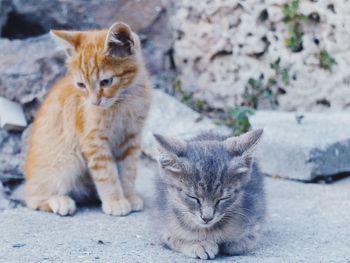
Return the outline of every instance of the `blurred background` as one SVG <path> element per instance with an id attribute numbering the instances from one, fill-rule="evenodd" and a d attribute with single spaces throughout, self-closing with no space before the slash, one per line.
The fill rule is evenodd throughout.
<path id="1" fill-rule="evenodd" d="M 125 21 L 141 37 L 146 62 L 156 90 L 153 109 L 146 129 L 144 154 L 153 158 L 151 137 L 152 127 L 158 127 L 157 132 L 172 135 L 189 135 L 206 129 L 217 130 L 223 133 L 237 135 L 250 129 L 259 128 L 265 129 L 258 155 L 263 172 L 270 178 L 288 179 L 281 185 L 275 181 L 269 181 L 270 189 L 279 189 L 275 195 L 275 220 L 286 218 L 284 207 L 292 207 L 297 215 L 301 205 L 279 202 L 280 195 L 286 194 L 290 200 L 296 197 L 301 203 L 312 199 L 302 207 L 315 208 L 320 203 L 324 204 L 325 218 L 315 212 L 315 222 L 333 222 L 337 218 L 350 219 L 346 212 L 350 205 L 343 203 L 349 198 L 350 146 L 350 22 L 350 0 L 214 0 L 210 1 L 190 0 L 79 0 L 0 0 L 0 97 L 5 98 L 23 109 L 27 125 L 14 129 L 0 128 L 0 187 L 2 182 L 7 193 L 23 179 L 22 167 L 27 138 L 30 133 L 30 125 L 40 104 L 54 82 L 65 74 L 65 54 L 58 49 L 48 33 L 50 29 L 84 30 L 94 28 L 108 28 L 114 21 Z M 330 183 L 332 187 L 345 186 L 344 190 L 310 186 L 305 183 Z M 0 101 L 0 123 L 11 110 Z M 350 243 L 344 234 L 340 250 Z M 301 232 L 311 231 L 310 236 L 316 235 L 317 230 L 312 231 L 308 228 Z M 309 218 L 293 218 L 299 222 Z"/>

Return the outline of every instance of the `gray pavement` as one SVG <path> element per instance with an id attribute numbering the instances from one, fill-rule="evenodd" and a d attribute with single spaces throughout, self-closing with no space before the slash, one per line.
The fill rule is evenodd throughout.
<path id="1" fill-rule="evenodd" d="M 23 207 L 8 209 L 0 213 L 0 262 L 177 262 L 199 262 L 199 260 L 189 259 L 182 255 L 163 248 L 158 243 L 156 231 L 151 225 L 151 208 L 147 206 L 144 211 L 120 218 L 104 215 L 98 207 L 81 207 L 73 217 L 61 217 L 51 214 L 33 211 Z M 269 208 L 269 214 L 266 234 L 259 246 L 255 251 L 241 257 L 218 257 L 216 261 L 241 262 L 350 262 L 350 184 L 320 185 L 303 183 L 271 178 L 266 178 L 266 186 Z M 138 187 L 146 199 L 148 205 L 153 194 L 153 187 L 154 165 L 147 161 L 141 165 Z"/>

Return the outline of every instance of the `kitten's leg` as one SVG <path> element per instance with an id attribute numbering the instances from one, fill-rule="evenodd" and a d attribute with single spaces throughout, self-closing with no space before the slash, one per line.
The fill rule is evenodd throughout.
<path id="1" fill-rule="evenodd" d="M 62 216 L 73 215 L 76 210 L 76 205 L 74 200 L 67 195 L 53 195 L 50 197 L 37 196 L 33 195 L 35 196 L 27 196 L 25 201 L 28 207 L 35 210 L 39 210 L 47 212 L 50 212 L 58 214 Z"/>
<path id="2" fill-rule="evenodd" d="M 126 146 L 124 147 L 123 152 L 117 159 L 120 163 L 120 170 L 122 183 L 125 195 L 131 204 L 133 211 L 141 211 L 143 208 L 143 201 L 141 197 L 136 193 L 135 188 L 135 182 L 137 175 L 138 164 L 140 151 L 140 146 L 137 144 L 135 139 L 134 141 L 128 142 Z"/>
<path id="3" fill-rule="evenodd" d="M 87 160 L 88 166 L 97 190 L 97 192 L 102 202 L 102 209 L 107 214 L 118 216 L 127 215 L 131 210 L 131 206 L 128 200 L 125 198 L 119 177 L 118 170 L 108 143 L 108 138 L 99 134 L 97 128 L 88 134 L 82 144 L 83 153 Z"/>
<path id="4" fill-rule="evenodd" d="M 63 216 L 67 215 L 71 215 L 75 212 L 76 208 L 75 201 L 68 196 L 66 195 L 55 195 L 57 196 L 52 196 L 48 201 L 48 203 L 53 212 L 59 214 Z"/>
<path id="5" fill-rule="evenodd" d="M 72 215 L 76 209 L 75 201 L 67 195 L 79 185 L 78 175 L 80 172 L 81 165 L 78 160 L 71 157 L 63 163 L 52 164 L 52 168 L 47 166 L 42 167 L 32 164 L 26 164 L 28 169 L 31 173 L 25 183 L 24 194 L 25 201 L 28 207 L 37 210 L 56 213 L 63 216 Z"/>
<path id="6" fill-rule="evenodd" d="M 162 236 L 162 239 L 163 243 L 171 249 L 182 253 L 189 257 L 195 258 L 206 259 L 214 259 L 217 254 L 218 254 L 219 250 L 219 249 L 218 245 L 214 242 L 210 241 L 195 241 L 191 242 L 182 240 L 172 236 Z"/>

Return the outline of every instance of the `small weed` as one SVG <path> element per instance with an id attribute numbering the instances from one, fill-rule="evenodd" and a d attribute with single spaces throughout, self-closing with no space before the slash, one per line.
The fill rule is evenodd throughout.
<path id="1" fill-rule="evenodd" d="M 330 71 L 332 70 L 332 66 L 336 64 L 337 64 L 335 59 L 324 49 L 322 49 L 316 54 L 316 58 L 318 58 L 319 62 L 319 66 L 324 69 Z"/>
<path id="2" fill-rule="evenodd" d="M 236 136 L 240 135 L 246 132 L 251 128 L 251 124 L 249 118 L 249 117 L 255 113 L 254 109 L 247 107 L 236 107 L 226 112 L 217 119 L 215 120 L 216 124 L 221 125 L 225 125 L 232 129 L 232 133 L 235 137 Z"/>
<path id="3" fill-rule="evenodd" d="M 284 68 L 282 71 L 282 80 L 284 83 L 284 84 L 288 85 L 289 83 L 290 78 L 289 76 L 289 72 L 287 68 Z"/>
<path id="4" fill-rule="evenodd" d="M 186 103 L 192 99 L 192 95 L 189 94 L 185 92 L 182 88 L 182 84 L 180 79 L 176 79 L 174 85 L 175 86 L 175 90 L 181 97 L 181 101 L 184 103 Z"/>
<path id="5" fill-rule="evenodd" d="M 248 117 L 254 114 L 254 110 L 250 108 L 246 107 L 238 107 L 233 109 L 229 112 L 229 116 L 231 117 L 231 124 L 229 125 L 233 130 L 233 134 L 236 136 L 242 134 L 246 132 L 250 129 L 251 125 Z"/>
<path id="6" fill-rule="evenodd" d="M 264 82 L 264 77 L 262 74 L 258 79 L 254 78 L 250 78 L 245 88 L 243 96 L 243 105 L 254 108 L 258 108 L 260 99 L 267 99 L 272 107 L 278 106 L 277 96 L 279 95 L 280 86 L 288 85 L 290 80 L 289 73 L 289 69 L 281 67 L 281 59 L 279 58 L 269 65 L 274 70 L 274 74 L 265 81 Z"/>
<path id="7" fill-rule="evenodd" d="M 195 108 L 198 109 L 196 110 L 200 112 L 204 111 L 208 111 L 210 108 L 210 107 L 206 101 L 204 100 L 196 100 L 195 102 L 194 100 Z"/>
<path id="8" fill-rule="evenodd" d="M 282 68 L 280 64 L 281 64 L 281 60 L 279 56 L 274 62 L 270 64 L 270 68 L 275 70 L 275 78 L 279 78 L 280 77 L 283 83 L 287 85 L 289 84 L 289 70 L 286 68 Z M 276 80 L 274 84 L 277 84 L 277 82 Z"/>
<path id="9" fill-rule="evenodd" d="M 205 112 L 210 110 L 210 106 L 208 104 L 205 100 L 197 100 L 193 98 L 193 94 L 187 92 L 183 90 L 181 81 L 178 78 L 175 82 L 175 89 L 176 93 L 180 95 L 181 102 L 182 102 L 193 109 L 199 112 Z"/>
<path id="10" fill-rule="evenodd" d="M 261 77 L 260 79 L 250 78 L 246 87 L 245 88 L 243 95 L 244 105 L 248 106 L 249 107 L 257 108 L 258 104 L 258 101 L 259 97 L 263 94 L 265 87 L 264 89 Z"/>
<path id="11" fill-rule="evenodd" d="M 178 95 L 179 95 L 182 102 L 194 110 L 203 114 L 210 118 L 214 119 L 217 124 L 221 125 L 225 125 L 232 128 L 233 134 L 237 136 L 249 130 L 251 126 L 249 120 L 250 115 L 254 114 L 254 109 L 247 107 L 240 107 L 227 111 L 225 111 L 211 107 L 206 101 L 202 100 L 194 100 L 193 95 L 183 90 L 181 80 L 177 79 L 174 84 L 175 90 Z M 260 89 L 259 84 L 252 81 L 252 85 L 255 85 L 257 89 Z"/>
<path id="12" fill-rule="evenodd" d="M 290 48 L 292 52 L 298 52 L 302 50 L 303 48 L 303 41 L 302 39 L 303 33 L 301 29 L 301 23 L 309 19 L 308 18 L 308 17 L 298 12 L 299 6 L 299 0 L 291 0 L 293 1 L 289 4 L 285 4 L 282 8 L 283 13 L 285 17 L 284 16 L 284 20 L 288 27 L 288 34 L 286 39 L 285 40 L 285 45 L 289 48 Z"/>

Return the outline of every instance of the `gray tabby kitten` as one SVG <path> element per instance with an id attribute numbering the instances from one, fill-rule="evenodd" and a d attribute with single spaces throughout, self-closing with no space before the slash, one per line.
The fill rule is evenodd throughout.
<path id="1" fill-rule="evenodd" d="M 169 248 L 182 253 L 190 257 L 205 259 L 212 259 L 219 253 L 234 255 L 242 254 L 254 248 L 262 233 L 265 216 L 265 198 L 263 186 L 263 178 L 252 155 L 254 149 L 264 130 L 254 130 L 238 137 L 224 137 L 212 134 L 203 134 L 191 140 L 185 141 L 158 135 L 154 135 L 159 144 L 160 155 L 159 159 L 160 171 L 157 183 L 157 209 L 162 242 Z"/>

